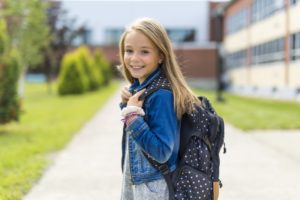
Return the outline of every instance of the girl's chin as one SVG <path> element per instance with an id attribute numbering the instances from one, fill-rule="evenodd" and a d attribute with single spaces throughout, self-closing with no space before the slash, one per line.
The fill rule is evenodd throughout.
<path id="1" fill-rule="evenodd" d="M 142 73 L 133 72 L 131 71 L 132 78 L 133 77 L 137 79 L 138 79 L 143 76 L 145 75 Z"/>
<path id="2" fill-rule="evenodd" d="M 143 76 L 139 75 L 136 75 L 132 74 L 132 77 L 136 79 L 139 79 Z"/>

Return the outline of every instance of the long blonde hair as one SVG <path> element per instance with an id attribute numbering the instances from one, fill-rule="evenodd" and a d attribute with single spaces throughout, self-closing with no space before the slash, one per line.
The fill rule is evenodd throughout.
<path id="1" fill-rule="evenodd" d="M 125 66 L 124 58 L 125 48 L 124 44 L 127 34 L 132 31 L 139 31 L 149 38 L 158 49 L 161 54 L 163 58 L 163 62 L 161 68 L 164 73 L 169 81 L 170 82 L 174 97 L 175 110 L 179 119 L 185 112 L 192 113 L 194 110 L 195 105 L 201 105 L 200 101 L 194 94 L 187 84 L 184 78 L 178 63 L 177 62 L 175 54 L 173 50 L 171 42 L 165 30 L 161 24 L 157 21 L 153 19 L 149 18 L 140 18 L 130 25 L 124 32 L 121 37 L 119 44 L 119 53 L 121 64 L 119 68 L 122 72 L 125 78 L 132 84 L 135 80 Z"/>

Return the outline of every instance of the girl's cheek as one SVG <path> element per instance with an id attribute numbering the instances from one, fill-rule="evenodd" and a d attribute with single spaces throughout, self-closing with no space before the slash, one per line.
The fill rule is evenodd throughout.
<path id="1" fill-rule="evenodd" d="M 131 59 L 127 56 L 125 56 L 124 59 L 125 63 L 129 61 Z"/>

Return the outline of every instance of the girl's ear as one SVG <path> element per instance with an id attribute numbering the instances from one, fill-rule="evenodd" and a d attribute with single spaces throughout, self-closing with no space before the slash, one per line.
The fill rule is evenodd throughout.
<path id="1" fill-rule="evenodd" d="M 158 62 L 160 64 L 162 64 L 163 60 L 163 56 L 164 55 L 160 54 L 160 58 Z"/>

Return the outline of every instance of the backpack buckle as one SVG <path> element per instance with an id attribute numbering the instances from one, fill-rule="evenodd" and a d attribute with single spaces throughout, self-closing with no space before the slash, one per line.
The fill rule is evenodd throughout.
<path id="1" fill-rule="evenodd" d="M 167 164 L 162 164 L 164 165 L 160 165 L 158 168 L 160 172 L 164 175 L 167 175 L 169 172 L 169 168 Z"/>

